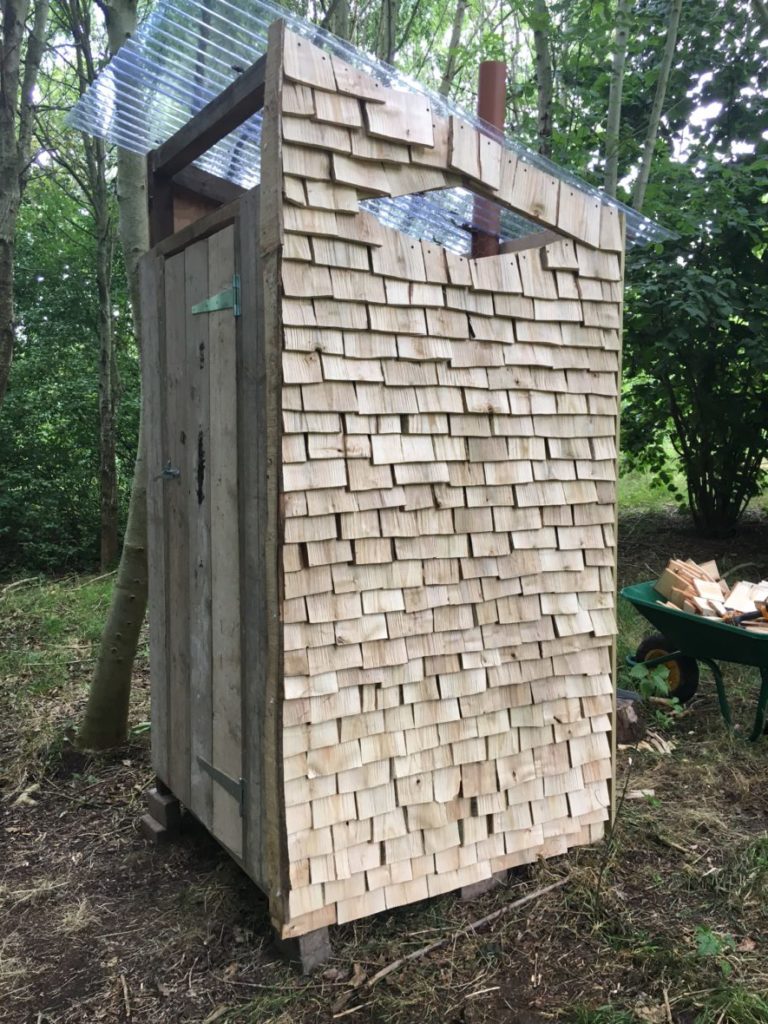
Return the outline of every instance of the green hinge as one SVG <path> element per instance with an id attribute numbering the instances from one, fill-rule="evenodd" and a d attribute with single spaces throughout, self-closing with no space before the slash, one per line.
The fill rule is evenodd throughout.
<path id="1" fill-rule="evenodd" d="M 233 315 L 238 318 L 241 314 L 240 297 L 240 278 L 238 274 L 233 274 L 232 285 L 228 288 L 191 307 L 192 314 L 200 314 L 229 309 L 233 309 Z"/>

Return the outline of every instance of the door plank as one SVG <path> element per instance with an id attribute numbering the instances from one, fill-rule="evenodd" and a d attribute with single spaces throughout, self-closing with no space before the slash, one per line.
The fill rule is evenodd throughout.
<path id="1" fill-rule="evenodd" d="M 199 763 L 198 756 L 210 764 L 212 759 L 212 666 L 211 631 L 210 468 L 209 464 L 210 414 L 209 326 L 207 314 L 192 314 L 191 307 L 209 297 L 208 239 L 191 244 L 184 252 L 186 289 L 186 356 L 190 427 L 184 472 L 187 514 L 189 521 L 190 662 L 191 736 L 191 810 L 210 831 L 212 824 L 212 779 Z"/>
<path id="2" fill-rule="evenodd" d="M 151 692 L 151 736 L 152 762 L 155 773 L 165 783 L 169 783 L 168 659 L 166 617 L 166 556 L 164 510 L 164 481 L 159 475 L 166 460 L 163 410 L 165 381 L 164 294 L 165 284 L 163 259 L 149 253 L 140 262 L 140 283 L 142 331 L 142 375 L 144 456 L 147 462 L 147 514 L 149 629 Z"/>
<path id="3" fill-rule="evenodd" d="M 237 444 L 236 320 L 231 309 L 209 313 L 210 396 L 211 563 L 212 643 L 213 761 L 216 768 L 237 781 L 242 770 L 239 557 Z M 242 823 L 238 801 L 218 784 L 213 787 L 213 833 L 236 857 L 242 854 Z M 234 228 L 229 226 L 209 238 L 209 289 L 211 296 L 231 286 L 234 272 Z"/>
<path id="4" fill-rule="evenodd" d="M 181 253 L 167 260 L 165 266 L 166 376 L 165 429 L 165 461 L 180 473 L 179 477 L 163 479 L 167 565 L 166 611 L 169 651 L 168 666 L 169 688 L 169 785 L 177 797 L 188 806 L 190 802 L 190 757 L 188 523 L 184 474 L 186 470 L 187 418 L 188 409 L 186 379 L 185 256 Z"/>

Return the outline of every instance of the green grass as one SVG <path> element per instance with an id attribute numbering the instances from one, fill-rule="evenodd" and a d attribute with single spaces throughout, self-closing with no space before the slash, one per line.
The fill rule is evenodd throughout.
<path id="1" fill-rule="evenodd" d="M 570 1024 L 638 1024 L 639 1018 L 632 1012 L 615 1008 L 609 1005 L 605 1005 L 594 1009 L 578 1007 L 574 1010 L 574 1014 L 570 1019 Z"/>
<path id="2" fill-rule="evenodd" d="M 12 685 L 20 689 L 45 692 L 58 686 L 72 674 L 92 665 L 96 649 L 107 613 L 113 580 L 113 576 L 96 580 L 74 577 L 59 581 L 51 581 L 40 578 L 0 587 L 0 686 Z"/>
<path id="3" fill-rule="evenodd" d="M 695 1024 L 765 1024 L 768 1020 L 768 1002 L 765 996 L 750 991 L 739 983 L 724 985 L 707 996 L 701 1011 L 696 1018 Z"/>
<path id="4" fill-rule="evenodd" d="M 0 733 L 0 780 L 17 786 L 40 777 L 57 759 L 80 720 L 110 602 L 114 575 L 95 577 L 70 577 L 54 580 L 41 577 L 0 584 L 0 704 L 4 718 L 4 728 Z M 147 642 L 144 634 L 136 663 L 137 670 L 144 668 L 147 660 Z M 19 742 L 2 741 L 15 733 L 21 738 Z M 140 696 L 146 698 L 146 688 Z"/>
<path id="5" fill-rule="evenodd" d="M 650 473 L 638 470 L 622 472 L 618 486 L 618 503 L 620 511 L 624 512 L 639 511 L 658 511 L 666 507 L 676 507 L 671 494 L 661 485 L 655 482 Z M 675 477 L 677 484 L 684 484 L 684 478 L 680 475 Z"/>

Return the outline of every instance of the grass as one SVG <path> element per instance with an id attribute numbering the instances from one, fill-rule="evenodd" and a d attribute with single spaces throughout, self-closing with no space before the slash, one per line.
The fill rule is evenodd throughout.
<path id="1" fill-rule="evenodd" d="M 0 647 L 0 685 L 12 680 L 19 689 L 45 692 L 60 685 L 63 678 L 86 667 L 92 667 L 95 651 L 105 619 L 112 588 L 112 577 L 91 580 L 87 577 L 73 577 L 59 581 L 48 581 L 43 578 L 31 579 L 0 586 L 0 613 L 2 625 L 2 643 Z"/>
<path id="2" fill-rule="evenodd" d="M 151 776 L 144 735 L 133 749 L 64 774 L 68 733 L 81 711 L 110 594 L 111 579 L 34 580 L 0 587 L 0 697 L 3 726 L 0 735 L 0 812 L 12 829 L 9 851 L 16 866 L 0 886 L 0 983 L 21 1000 L 60 985 L 62 948 L 90 972 L 51 1018 L 69 1024 L 124 1017 L 122 977 L 128 987 L 133 1024 L 170 1024 L 182 1019 L 197 1024 L 323 1024 L 333 1018 L 332 1006 L 360 971 L 369 977 L 387 963 L 444 935 L 453 936 L 469 922 L 568 872 L 568 885 L 524 909 L 504 916 L 490 930 L 452 941 L 439 953 L 409 964 L 348 1005 L 352 1024 L 548 1024 L 768 1024 L 768 837 L 768 743 L 752 745 L 724 731 L 706 669 L 697 698 L 681 717 L 651 717 L 650 724 L 674 746 L 671 755 L 631 749 L 619 754 L 619 788 L 654 791 L 652 798 L 624 800 L 610 842 L 578 850 L 513 875 L 508 886 L 465 905 L 450 895 L 335 929 L 333 961 L 308 980 L 266 956 L 268 913 L 254 888 L 214 845 L 195 835 L 162 852 L 144 847 L 134 833 L 141 791 Z M 697 542 L 674 518 L 654 510 L 664 504 L 645 479 L 624 481 L 635 504 L 620 525 L 621 584 L 651 577 L 671 553 L 718 557 L 725 566 L 768 558 L 766 536 L 754 533 L 740 544 Z M 753 670 L 728 666 L 725 677 L 737 721 L 748 722 L 756 699 Z M 618 611 L 620 660 L 650 629 L 633 609 L 621 602 Z M 146 645 L 139 659 L 133 721 L 146 720 Z M 87 966 L 97 961 L 105 966 L 103 982 Z M 51 956 L 39 949 L 41 934 L 50 936 Z M 26 786 L 30 803 L 12 806 Z"/>
<path id="3" fill-rule="evenodd" d="M 111 575 L 98 577 L 74 576 L 56 580 L 39 577 L 0 584 L 0 703 L 6 718 L 5 729 L 0 732 L 0 780 L 12 778 L 17 787 L 36 778 L 52 758 L 56 758 L 77 724 L 83 698 L 94 666 L 101 634 L 108 610 L 113 581 Z M 144 635 L 137 660 L 137 670 L 145 670 L 148 658 L 147 643 Z M 3 738 L 12 732 L 10 721 L 22 722 L 11 749 L 6 748 Z"/>
<path id="4" fill-rule="evenodd" d="M 665 487 L 655 482 L 650 473 L 636 470 L 622 472 L 618 488 L 618 501 L 620 510 L 631 511 L 658 511 L 670 507 L 676 507 L 672 497 Z M 675 481 L 680 485 L 684 482 L 682 476 L 675 476 Z"/>

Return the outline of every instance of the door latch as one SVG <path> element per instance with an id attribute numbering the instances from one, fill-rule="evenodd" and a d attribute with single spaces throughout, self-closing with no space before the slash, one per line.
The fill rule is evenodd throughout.
<path id="1" fill-rule="evenodd" d="M 181 476 L 181 470 L 173 466 L 171 460 L 168 460 L 167 464 L 165 465 L 160 473 L 155 479 L 162 479 L 166 480 L 177 479 Z"/>

